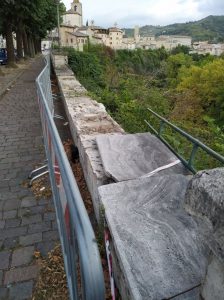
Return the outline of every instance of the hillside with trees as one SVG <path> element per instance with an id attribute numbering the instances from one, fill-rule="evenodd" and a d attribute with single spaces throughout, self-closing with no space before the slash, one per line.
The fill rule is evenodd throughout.
<path id="1" fill-rule="evenodd" d="M 219 153 L 224 154 L 224 57 L 201 56 L 197 54 L 191 55 L 182 52 L 181 48 L 168 54 L 164 48 L 153 50 L 143 50 L 139 49 L 135 51 L 120 50 L 115 52 L 111 49 L 106 47 L 89 45 L 89 47 L 82 53 L 69 48 L 69 64 L 82 84 L 86 87 L 92 97 L 105 105 L 108 111 L 117 122 L 121 124 L 126 131 L 132 133 L 150 131 L 144 120 L 149 120 L 151 124 L 158 128 L 158 122 L 148 113 L 147 107 L 152 109 L 206 144 Z M 187 158 L 192 148 L 189 142 L 167 129 L 164 133 L 166 138 L 176 150 Z M 219 166 L 212 159 L 199 151 L 196 160 L 196 168 L 201 169 Z"/>
<path id="2" fill-rule="evenodd" d="M 182 23 L 178 23 L 170 25 L 164 26 L 157 26 L 147 25 L 140 28 L 140 34 L 143 36 L 147 36 L 151 34 L 158 36 L 163 34 L 168 35 L 186 35 L 192 37 L 193 41 L 202 41 L 207 40 L 211 42 L 224 42 L 224 16 L 209 16 L 201 20 L 193 22 Z M 125 29 L 126 36 L 133 36 L 133 29 Z"/>

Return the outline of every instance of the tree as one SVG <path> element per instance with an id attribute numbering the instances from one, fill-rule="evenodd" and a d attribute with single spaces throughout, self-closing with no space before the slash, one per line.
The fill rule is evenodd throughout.
<path id="1" fill-rule="evenodd" d="M 169 56 L 168 60 L 167 61 L 167 74 L 169 82 L 172 87 L 175 87 L 178 81 L 178 78 L 177 80 L 179 70 L 183 67 L 187 68 L 191 66 L 193 61 L 191 56 L 187 55 L 183 53 L 177 53 L 179 54 Z"/>
<path id="2" fill-rule="evenodd" d="M 180 45 L 179 43 L 179 45 L 171 50 L 171 54 L 175 55 L 176 54 L 180 53 L 189 54 L 190 48 L 190 47 L 184 45 Z"/>
<path id="3" fill-rule="evenodd" d="M 200 66 L 194 66 L 194 65 L 189 68 L 183 68 L 179 75 L 179 83 L 177 87 L 177 90 L 182 93 L 183 101 L 185 101 L 187 95 L 191 95 L 192 100 L 199 102 L 205 113 L 215 118 L 218 124 L 224 126 L 224 59 L 220 58 L 212 61 L 213 62 L 208 61 L 207 64 Z"/>
<path id="4" fill-rule="evenodd" d="M 51 30 L 57 26 L 57 13 L 56 4 L 54 0 L 4 0 L 0 7 L 0 13 L 1 17 L 0 26 L 0 32 L 6 37 L 7 45 L 8 63 L 13 65 L 15 63 L 15 59 L 13 43 L 13 32 L 16 32 L 17 42 L 17 50 L 18 56 L 20 59 L 23 55 L 22 46 L 24 49 L 24 54 L 33 57 L 37 52 L 41 51 L 41 39 L 47 35 L 47 32 Z M 60 13 L 62 14 L 65 10 L 63 3 L 60 3 L 59 6 Z"/>

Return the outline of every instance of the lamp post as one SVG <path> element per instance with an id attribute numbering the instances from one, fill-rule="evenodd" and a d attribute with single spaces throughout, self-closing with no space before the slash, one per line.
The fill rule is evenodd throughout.
<path id="1" fill-rule="evenodd" d="M 61 48 L 61 44 L 60 29 L 60 19 L 59 10 L 59 6 L 60 0 L 54 0 L 56 1 L 57 9 L 57 20 L 58 34 L 58 42 L 59 48 Z"/>

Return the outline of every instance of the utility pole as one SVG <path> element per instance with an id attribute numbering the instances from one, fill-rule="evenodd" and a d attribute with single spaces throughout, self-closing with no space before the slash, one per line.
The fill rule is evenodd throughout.
<path id="1" fill-rule="evenodd" d="M 58 42 L 59 48 L 61 48 L 61 44 L 60 29 L 60 19 L 59 10 L 59 6 L 60 0 L 56 0 L 57 10 L 57 18 L 58 32 Z"/>

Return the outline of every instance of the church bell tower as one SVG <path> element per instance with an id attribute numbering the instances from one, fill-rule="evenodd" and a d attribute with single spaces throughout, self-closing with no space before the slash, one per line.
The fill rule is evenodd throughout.
<path id="1" fill-rule="evenodd" d="M 71 5 L 71 9 L 76 13 L 80 14 L 82 17 L 82 4 L 78 1 L 80 0 L 73 0 L 73 3 Z"/>
<path id="2" fill-rule="evenodd" d="M 63 24 L 65 25 L 81 27 L 83 26 L 82 8 L 82 4 L 78 1 L 80 0 L 73 0 L 73 2 L 71 4 L 71 9 L 67 11 L 66 12 L 63 16 Z"/>

